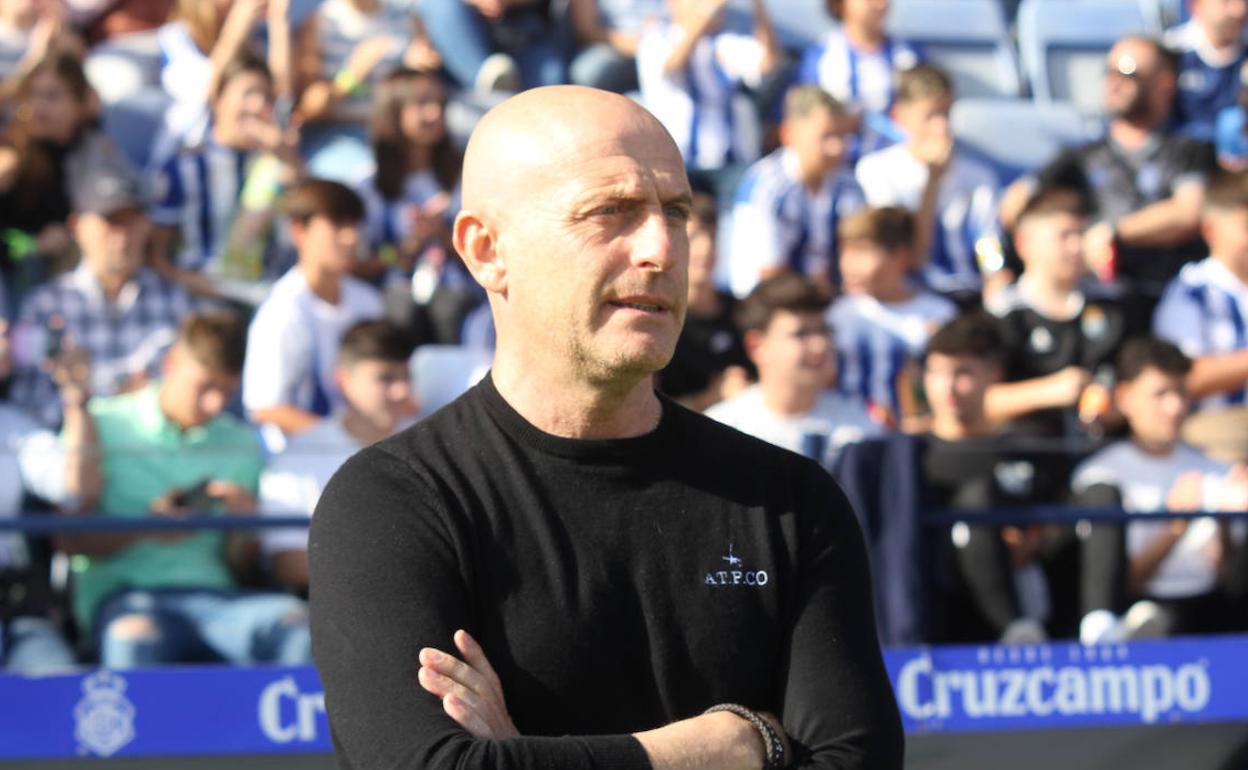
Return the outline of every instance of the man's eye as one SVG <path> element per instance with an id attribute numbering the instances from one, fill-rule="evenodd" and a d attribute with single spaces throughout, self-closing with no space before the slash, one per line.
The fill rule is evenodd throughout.
<path id="1" fill-rule="evenodd" d="M 690 213 L 688 209 L 682 206 L 669 206 L 665 208 L 666 215 L 670 218 L 677 221 L 683 222 L 688 220 L 690 216 Z"/>

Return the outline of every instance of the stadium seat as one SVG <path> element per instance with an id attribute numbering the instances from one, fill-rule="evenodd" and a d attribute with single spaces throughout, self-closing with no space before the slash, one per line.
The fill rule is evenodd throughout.
<path id="1" fill-rule="evenodd" d="M 955 102 L 951 115 L 952 130 L 958 139 L 996 166 L 1004 183 L 1048 162 L 1063 148 L 1093 140 L 1103 132 L 1100 121 L 1079 112 L 1073 105 L 1065 103 L 1040 104 L 1024 99 L 963 99 Z"/>
<path id="2" fill-rule="evenodd" d="M 417 348 L 411 359 L 411 371 L 414 389 L 420 402 L 422 415 L 428 415 L 452 401 L 479 381 L 486 373 L 492 362 L 492 354 L 483 350 L 455 345 L 424 345 Z"/>
<path id="3" fill-rule="evenodd" d="M 1117 40 L 1129 34 L 1150 32 L 1150 27 L 1140 0 L 1023 0 L 1019 7 L 1018 32 L 1023 69 L 1035 100 L 1039 102 L 1070 101 L 1083 112 L 1102 113 L 1102 86 L 1105 54 Z"/>
<path id="4" fill-rule="evenodd" d="M 1017 96 L 1022 91 L 1018 60 L 1010 40 L 1007 22 L 999 0 L 898 0 L 891 5 L 888 26 L 891 35 L 920 45 L 927 60 L 951 74 L 958 97 Z"/>
<path id="5" fill-rule="evenodd" d="M 137 169 L 145 168 L 149 161 L 153 144 L 162 126 L 164 113 L 172 100 L 160 86 L 149 86 L 122 97 L 107 106 L 103 113 L 103 129 Z"/>

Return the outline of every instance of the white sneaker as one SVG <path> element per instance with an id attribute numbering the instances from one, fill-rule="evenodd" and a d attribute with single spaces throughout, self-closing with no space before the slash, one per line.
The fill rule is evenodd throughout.
<path id="1" fill-rule="evenodd" d="M 1121 621 L 1114 613 L 1104 609 L 1091 611 L 1080 621 L 1079 632 L 1079 638 L 1082 645 L 1093 645 L 1117 641 L 1117 634 Z"/>
<path id="2" fill-rule="evenodd" d="M 495 53 L 487 57 L 481 65 L 475 79 L 474 87 L 477 92 L 483 94 L 502 91 L 513 92 L 519 91 L 521 87 L 521 74 L 517 63 L 512 57 L 504 53 Z"/>
<path id="3" fill-rule="evenodd" d="M 1005 628 L 999 641 L 1002 645 L 1028 645 L 1041 644 L 1047 641 L 1048 637 L 1042 625 L 1034 619 L 1029 617 L 1022 617 L 1013 621 Z"/>
<path id="4" fill-rule="evenodd" d="M 1116 635 L 1116 641 L 1123 641 L 1164 638 L 1169 633 L 1171 622 L 1170 614 L 1154 601 L 1142 600 L 1133 604 L 1123 616 Z"/>

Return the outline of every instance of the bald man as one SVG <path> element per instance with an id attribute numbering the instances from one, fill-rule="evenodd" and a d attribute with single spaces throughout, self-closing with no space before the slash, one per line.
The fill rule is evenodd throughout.
<path id="1" fill-rule="evenodd" d="M 671 357 L 685 314 L 690 193 L 677 147 L 653 117 L 624 97 L 580 87 L 554 87 L 524 92 L 487 113 L 468 143 L 463 179 L 463 208 L 453 227 L 455 247 L 487 293 L 497 329 L 497 354 L 489 376 L 458 400 L 414 427 L 358 454 L 329 483 L 313 518 L 310 552 L 313 640 L 339 761 L 343 768 L 624 768 L 750 770 L 778 767 L 901 768 L 902 740 L 899 719 L 876 639 L 865 551 L 853 514 L 835 482 L 813 462 L 742 435 L 656 395 L 650 379 Z"/>

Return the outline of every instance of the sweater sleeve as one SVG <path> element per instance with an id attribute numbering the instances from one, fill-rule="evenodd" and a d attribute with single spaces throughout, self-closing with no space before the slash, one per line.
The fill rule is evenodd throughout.
<path id="1" fill-rule="evenodd" d="M 364 450 L 346 463 L 328 484 L 314 514 L 309 543 L 311 616 L 314 658 L 324 686 L 331 731 L 341 767 L 380 770 L 392 768 L 520 769 L 599 768 L 650 770 L 642 744 L 630 736 L 524 737 L 500 740 L 477 740 L 444 714 L 439 700 L 422 689 L 417 680 L 419 649 L 428 645 L 454 653 L 452 638 L 455 629 L 470 628 L 473 600 L 466 569 L 464 538 L 457 537 L 434 489 L 418 480 L 416 470 L 396 456 L 376 447 Z"/>
<path id="2" fill-rule="evenodd" d="M 801 527 L 800 568 L 798 595 L 792 625 L 782 716 L 784 727 L 794 743 L 796 767 L 830 769 L 868 768 L 883 770 L 903 767 L 904 742 L 900 718 L 877 639 L 869 571 L 863 538 L 847 498 L 830 478 L 824 477 L 816 486 L 812 504 Z"/>

